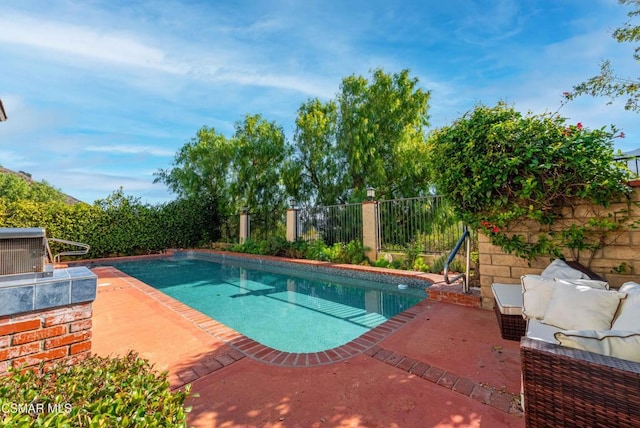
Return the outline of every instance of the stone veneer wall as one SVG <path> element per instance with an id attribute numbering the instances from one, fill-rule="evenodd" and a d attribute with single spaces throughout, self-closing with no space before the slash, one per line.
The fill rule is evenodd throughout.
<path id="1" fill-rule="evenodd" d="M 27 367 L 36 366 L 41 362 L 45 363 L 45 369 L 56 361 L 62 359 L 71 364 L 86 358 L 91 351 L 92 303 L 88 302 L 49 309 L 0 317 L 0 375 L 5 374 L 10 367 Z"/>
<path id="2" fill-rule="evenodd" d="M 494 301 L 491 287 L 492 283 L 520 284 L 520 277 L 526 274 L 539 274 L 549 264 L 550 260 L 546 258 L 540 258 L 528 265 L 527 261 L 512 255 L 506 254 L 498 247 L 491 245 L 487 236 L 478 233 L 482 308 L 493 309 Z M 614 287 L 618 287 L 628 281 L 640 282 L 640 229 L 628 229 L 615 236 L 615 240 L 596 253 L 589 267 L 593 271 L 602 276 Z M 580 205 L 565 213 L 568 221 L 576 220 L 580 223 L 596 213 L 600 214 L 615 213 L 629 208 L 627 203 L 614 203 L 607 209 L 585 205 Z M 640 206 L 640 179 L 631 183 L 633 188 L 632 201 Z M 625 262 L 633 268 L 632 274 L 619 274 L 612 272 L 613 268 L 620 266 L 621 262 Z M 632 203 L 631 210 L 632 219 L 640 221 L 640 207 Z M 529 239 L 535 239 L 536 233 L 530 232 L 524 226 L 516 232 L 529 235 Z M 571 260 L 570 253 L 565 253 L 566 260 Z"/>

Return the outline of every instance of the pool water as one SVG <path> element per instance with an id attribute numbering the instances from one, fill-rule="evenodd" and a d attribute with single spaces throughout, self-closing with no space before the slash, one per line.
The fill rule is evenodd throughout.
<path id="1" fill-rule="evenodd" d="M 399 290 L 396 284 L 384 284 L 335 276 L 328 279 L 323 275 L 322 280 L 300 277 L 301 273 L 277 268 L 269 271 L 196 259 L 154 259 L 113 264 L 116 268 L 130 275 L 264 345 L 281 351 L 302 353 L 323 351 L 349 342 L 417 303 L 425 297 L 424 291 L 413 288 Z"/>

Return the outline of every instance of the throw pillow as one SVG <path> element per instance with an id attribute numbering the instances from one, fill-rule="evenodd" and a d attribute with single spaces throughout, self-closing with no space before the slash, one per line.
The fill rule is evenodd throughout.
<path id="1" fill-rule="evenodd" d="M 578 270 L 573 268 L 567 264 L 564 260 L 560 259 L 556 259 L 552 261 L 540 275 L 545 276 L 549 278 L 572 279 L 589 279 L 588 275 Z"/>
<path id="2" fill-rule="evenodd" d="M 552 296 L 553 291 L 555 287 L 555 282 L 550 278 L 546 278 L 539 275 L 523 275 L 521 280 L 523 295 L 523 305 L 522 314 L 525 319 L 535 319 L 542 320 Z"/>
<path id="3" fill-rule="evenodd" d="M 541 276 L 552 278 L 567 279 L 589 279 L 588 275 L 587 275 L 580 271 L 569 266 L 567 263 L 560 259 L 556 259 L 548 266 L 547 266 L 541 274 Z"/>
<path id="4" fill-rule="evenodd" d="M 544 316 L 552 296 L 556 284 L 571 285 L 584 285 L 593 288 L 604 289 L 608 289 L 608 283 L 600 281 L 585 279 L 553 279 L 545 277 L 541 275 L 530 275 L 532 274 L 521 277 L 523 296 L 523 306 L 522 313 L 524 318 L 542 320 Z"/>
<path id="5" fill-rule="evenodd" d="M 607 330 L 600 331 L 590 330 L 569 330 L 555 333 L 556 340 L 563 346 L 615 357 L 636 362 L 640 362 L 640 333 L 631 331 Z"/>
<path id="6" fill-rule="evenodd" d="M 627 293 L 627 298 L 622 301 L 617 316 L 611 329 L 619 330 L 640 331 L 640 284 L 633 282 L 624 283 L 618 291 Z"/>
<path id="7" fill-rule="evenodd" d="M 605 281 L 601 281 L 588 279 L 560 279 L 556 278 L 555 281 L 558 283 L 564 284 L 583 285 L 593 288 L 597 289 L 608 290 L 610 285 Z"/>
<path id="8" fill-rule="evenodd" d="M 542 322 L 566 330 L 606 330 L 611 329 L 613 319 L 622 299 L 626 297 L 625 293 L 615 291 L 595 289 L 583 285 L 557 284 L 554 290 Z"/>

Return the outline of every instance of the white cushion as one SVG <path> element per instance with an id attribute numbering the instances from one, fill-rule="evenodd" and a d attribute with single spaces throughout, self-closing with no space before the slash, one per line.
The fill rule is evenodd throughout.
<path id="1" fill-rule="evenodd" d="M 614 321 L 612 328 L 614 330 L 640 331 L 640 284 L 633 282 L 627 282 L 620 287 L 619 291 L 627 293 L 627 298 L 623 300 L 618 311 L 618 314 Z"/>
<path id="2" fill-rule="evenodd" d="M 607 330 L 611 328 L 614 317 L 622 299 L 626 297 L 626 293 L 591 288 L 583 285 L 557 284 L 553 291 L 552 298 L 541 322 L 559 327 L 564 330 Z"/>
<path id="3" fill-rule="evenodd" d="M 556 340 L 563 346 L 615 357 L 636 362 L 640 362 L 640 333 L 631 331 L 607 330 L 600 331 L 590 330 L 569 330 L 555 333 Z"/>
<path id="4" fill-rule="evenodd" d="M 564 284 L 583 285 L 593 288 L 598 289 L 607 290 L 609 289 L 609 285 L 607 282 L 603 281 L 587 279 L 560 279 L 556 278 L 555 281 L 558 283 Z"/>
<path id="5" fill-rule="evenodd" d="M 551 300 L 553 291 L 555 288 L 556 284 L 571 285 L 584 285 L 593 288 L 604 289 L 608 289 L 608 283 L 601 281 L 586 279 L 553 279 L 539 275 L 526 275 L 521 278 L 523 297 L 523 306 L 522 313 L 524 318 L 531 319 L 543 319 L 548 306 Z"/>
<path id="6" fill-rule="evenodd" d="M 560 259 L 555 259 L 551 263 L 541 274 L 541 276 L 552 278 L 567 279 L 589 279 L 588 275 L 580 271 L 569 266 L 567 263 Z"/>
<path id="7" fill-rule="evenodd" d="M 507 284 L 493 283 L 491 287 L 495 298 L 496 303 L 501 314 L 508 315 L 522 315 L 523 298 L 522 287 L 518 284 Z"/>
<path id="8" fill-rule="evenodd" d="M 521 277 L 523 300 L 523 308 L 522 313 L 524 318 L 531 319 L 536 319 L 540 320 L 543 318 L 555 287 L 554 279 L 542 277 L 541 275 L 525 275 Z"/>
<path id="9" fill-rule="evenodd" d="M 532 319 L 527 322 L 527 327 L 526 336 L 530 338 L 535 339 L 541 340 L 547 342 L 558 344 L 559 342 L 556 340 L 554 335 L 561 330 L 557 327 L 550 325 L 544 324 L 538 320 Z"/>

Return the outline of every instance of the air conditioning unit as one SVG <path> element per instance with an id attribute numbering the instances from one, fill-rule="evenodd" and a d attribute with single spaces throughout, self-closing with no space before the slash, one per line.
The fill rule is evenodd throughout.
<path id="1" fill-rule="evenodd" d="M 28 274 L 36 274 L 36 276 L 51 276 L 53 271 L 53 266 L 47 263 L 47 254 L 48 256 L 46 234 L 44 228 L 0 228 L 0 276 Z"/>

